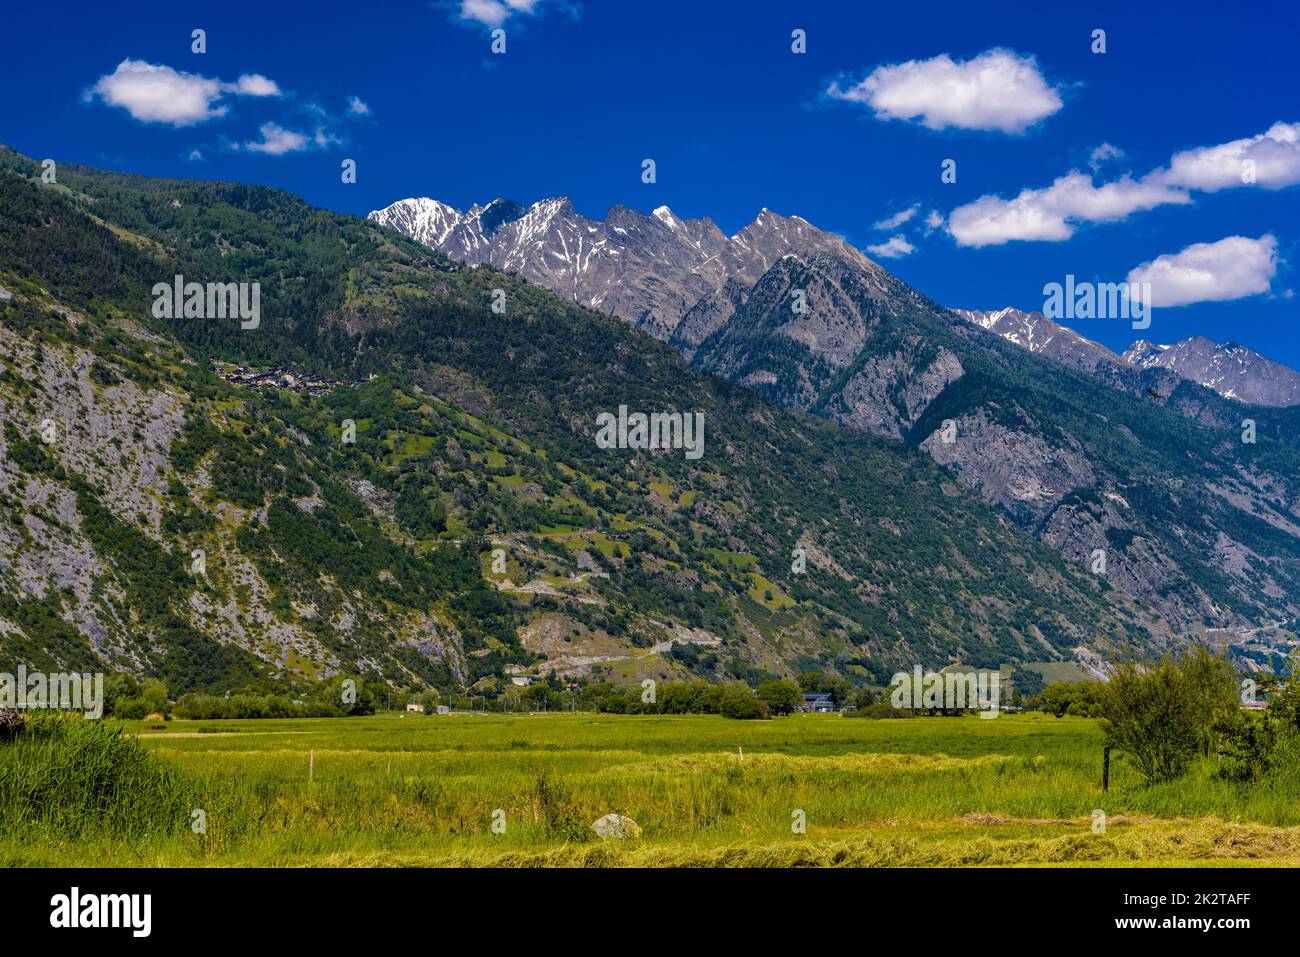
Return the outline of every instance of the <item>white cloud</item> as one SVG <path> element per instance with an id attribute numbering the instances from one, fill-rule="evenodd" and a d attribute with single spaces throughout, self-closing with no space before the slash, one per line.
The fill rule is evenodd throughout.
<path id="1" fill-rule="evenodd" d="M 917 203 L 910 207 L 902 210 L 873 224 L 872 230 L 891 231 L 901 226 L 913 218 L 919 210 L 920 203 Z"/>
<path id="2" fill-rule="evenodd" d="M 1195 244 L 1177 253 L 1163 255 L 1130 271 L 1127 278 L 1129 283 L 1151 282 L 1151 304 L 1158 307 L 1174 307 L 1202 301 L 1224 301 L 1267 292 L 1277 269 L 1276 238 L 1269 233 L 1256 240 L 1234 235 L 1214 243 Z"/>
<path id="3" fill-rule="evenodd" d="M 229 108 L 219 102 L 226 94 L 262 97 L 282 95 L 275 82 L 259 74 L 245 74 L 234 83 L 175 70 L 170 67 L 127 58 L 120 63 L 113 73 L 103 76 L 84 95 L 89 102 L 97 97 L 104 103 L 125 109 L 134 118 L 142 122 L 167 124 L 179 127 L 194 125 L 226 114 Z"/>
<path id="4" fill-rule="evenodd" d="M 1109 160 L 1121 158 L 1125 155 L 1123 150 L 1107 142 L 1104 142 L 1092 150 L 1089 159 L 1089 166 L 1095 172 Z"/>
<path id="5" fill-rule="evenodd" d="M 192 74 L 175 71 L 169 67 L 128 59 L 121 62 L 113 73 L 101 77 L 85 96 L 88 100 L 97 96 L 108 105 L 125 108 L 132 117 L 143 122 L 157 122 L 180 126 L 187 126 L 223 115 L 228 108 L 216 105 L 224 92 L 220 81 Z"/>
<path id="6" fill-rule="evenodd" d="M 317 128 L 312 138 L 315 145 L 322 149 L 332 145 L 341 145 L 343 141 L 339 136 L 323 128 Z"/>
<path id="7" fill-rule="evenodd" d="M 369 115 L 371 111 L 368 105 L 358 97 L 354 96 L 349 99 L 348 110 L 350 114 L 362 116 Z"/>
<path id="8" fill-rule="evenodd" d="M 1300 183 L 1300 123 L 1289 124 L 1278 122 L 1265 133 L 1219 145 L 1182 151 L 1172 157 L 1169 168 L 1155 173 L 1153 177 L 1177 186 L 1209 192 L 1251 184 L 1250 179 L 1252 174 L 1256 184 L 1271 189 L 1279 189 Z"/>
<path id="9" fill-rule="evenodd" d="M 1023 133 L 1030 126 L 1060 110 L 1063 104 L 1057 89 L 1049 85 L 1032 56 L 1022 56 L 1008 49 L 991 49 L 967 61 L 954 61 L 947 53 L 930 59 L 877 67 L 865 79 L 844 89 L 837 81 L 825 91 L 833 98 L 870 105 L 880 119 L 916 120 L 936 131 L 947 128 L 993 130 L 1009 133 Z"/>
<path id="10" fill-rule="evenodd" d="M 915 247 L 901 235 L 894 235 L 882 244 L 868 246 L 867 251 L 873 255 L 879 257 L 892 259 L 905 257 L 915 251 Z"/>
<path id="11" fill-rule="evenodd" d="M 241 95 L 260 97 L 277 97 L 282 95 L 282 91 L 275 82 L 260 74 L 246 74 L 240 76 L 235 84 L 226 87 Z"/>
<path id="12" fill-rule="evenodd" d="M 1250 168 L 1258 185 L 1275 190 L 1300 183 L 1300 124 L 1278 123 L 1263 134 L 1216 146 L 1193 149 L 1174 154 L 1167 169 L 1162 167 L 1136 180 L 1128 175 L 1096 187 L 1090 177 L 1074 169 L 1043 189 L 1025 189 L 1013 200 L 989 195 L 954 209 L 948 217 L 949 231 L 961 246 L 996 245 L 1017 240 L 1061 241 L 1072 237 L 1079 223 L 1116 221 L 1162 205 L 1191 203 L 1191 191 L 1213 191 L 1252 184 L 1243 172 Z M 1100 152 L 1116 149 L 1105 144 L 1093 151 L 1092 162 L 1098 162 Z"/>
<path id="13" fill-rule="evenodd" d="M 476 21 L 490 27 L 496 28 L 516 13 L 533 14 L 540 0 L 460 0 L 460 16 L 461 20 Z"/>
<path id="14" fill-rule="evenodd" d="M 244 143 L 243 149 L 275 156 L 306 150 L 309 145 L 309 139 L 306 135 L 286 129 L 273 122 L 267 122 L 260 127 L 261 141 Z M 324 145 L 319 142 L 319 131 L 316 145 Z"/>
<path id="15" fill-rule="evenodd" d="M 932 231 L 943 226 L 945 222 L 944 216 L 937 210 L 931 210 L 927 215 L 925 219 L 925 224 L 928 231 Z"/>
<path id="16" fill-rule="evenodd" d="M 1113 182 L 1095 186 L 1090 177 L 1073 170 L 1044 189 L 1026 189 L 1011 201 L 989 195 L 953 210 L 948 218 L 948 229 L 960 245 L 978 247 L 1001 244 L 1015 240 L 1061 241 L 1072 237 L 1078 222 L 1101 222 L 1122 220 L 1132 213 L 1162 205 L 1187 203 L 1191 200 L 1185 192 L 1148 181 L 1136 181 L 1127 175 Z"/>

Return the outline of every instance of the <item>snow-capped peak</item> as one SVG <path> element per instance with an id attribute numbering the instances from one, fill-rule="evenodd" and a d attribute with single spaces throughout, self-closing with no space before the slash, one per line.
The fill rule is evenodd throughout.
<path id="1" fill-rule="evenodd" d="M 454 208 L 430 197 L 417 197 L 398 201 L 383 209 L 370 212 L 367 218 L 398 229 L 420 242 L 437 247 L 446 239 L 463 219 L 463 214 Z"/>
<path id="2" fill-rule="evenodd" d="M 652 216 L 670 228 L 676 229 L 683 225 L 680 218 L 676 216 L 668 206 L 664 205 L 656 208 L 652 211 Z"/>

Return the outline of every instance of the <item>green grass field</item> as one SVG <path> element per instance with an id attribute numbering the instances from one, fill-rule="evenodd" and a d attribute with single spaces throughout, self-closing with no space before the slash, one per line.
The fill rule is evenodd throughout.
<path id="1" fill-rule="evenodd" d="M 623 716 L 594 714 L 402 716 L 339 719 L 130 723 L 184 799 L 148 801 L 153 817 L 128 827 L 118 804 L 137 797 L 120 793 L 110 802 L 118 816 L 106 823 L 103 801 L 90 811 L 73 807 L 0 829 L 0 865 L 311 865 L 346 866 L 463 865 L 832 865 L 877 866 L 1300 864 L 1300 805 L 1294 780 L 1249 788 L 1219 780 L 1204 766 L 1176 784 L 1146 788 L 1123 758 L 1113 760 L 1110 794 L 1100 788 L 1101 733 L 1096 721 L 1029 714 L 874 721 L 819 714 L 743 723 L 712 716 Z M 644 831 L 638 840 L 600 840 L 590 823 L 610 811 L 630 816 Z M 1094 808 L 1107 815 L 1105 833 L 1093 832 Z M 495 810 L 505 811 L 505 834 L 492 833 Z M 193 833 L 191 815 L 203 811 L 207 833 Z M 806 816 L 806 833 L 791 832 L 796 810 Z"/>

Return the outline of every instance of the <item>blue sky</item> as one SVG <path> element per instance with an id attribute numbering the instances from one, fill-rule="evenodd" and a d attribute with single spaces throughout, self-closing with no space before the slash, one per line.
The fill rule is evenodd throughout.
<path id="1" fill-rule="evenodd" d="M 322 206 L 360 215 L 403 197 L 428 195 L 461 208 L 502 195 L 525 202 L 568 194 L 581 212 L 598 217 L 617 202 L 646 211 L 665 203 L 683 217 L 709 215 L 732 234 L 766 207 L 842 234 L 928 296 L 953 307 L 1042 309 L 1046 282 L 1152 280 L 1158 305 L 1150 330 L 1135 333 L 1125 320 L 1071 320 L 1080 332 L 1119 350 L 1139 336 L 1167 342 L 1195 334 L 1239 342 L 1300 368 L 1296 258 L 1300 249 L 1300 85 L 1296 81 L 1297 16 L 1282 3 L 1179 5 L 1178 12 L 1134 12 L 1130 3 L 1101 5 L 873 4 L 451 0 L 444 3 L 314 4 L 133 4 L 129 14 L 99 4 L 72 11 L 17 3 L 6 12 L 6 54 L 0 65 L 0 140 L 30 155 L 150 174 L 265 183 L 289 189 Z M 490 52 L 492 26 L 505 30 L 506 54 Z M 341 183 L 340 162 L 357 161 L 357 183 Z M 656 161 L 657 183 L 640 181 L 644 158 Z M 941 183 L 941 163 L 956 160 L 956 183 Z M 191 52 L 195 28 L 206 30 L 206 53 Z M 1094 29 L 1106 30 L 1106 53 L 1092 53 Z M 795 29 L 806 30 L 806 54 L 791 51 Z"/>

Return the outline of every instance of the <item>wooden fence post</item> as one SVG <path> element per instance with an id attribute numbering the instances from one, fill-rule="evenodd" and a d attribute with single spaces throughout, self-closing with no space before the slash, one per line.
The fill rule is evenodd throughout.
<path id="1" fill-rule="evenodd" d="M 1110 754 L 1111 749 L 1108 745 L 1103 748 L 1103 779 L 1102 783 L 1104 792 L 1108 791 L 1109 776 Z"/>

